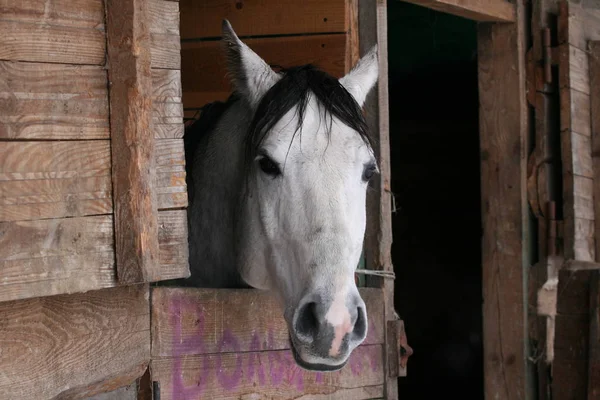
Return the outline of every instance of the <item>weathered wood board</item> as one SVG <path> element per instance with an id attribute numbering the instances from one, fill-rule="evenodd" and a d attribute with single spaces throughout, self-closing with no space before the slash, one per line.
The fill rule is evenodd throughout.
<path id="1" fill-rule="evenodd" d="M 524 265 L 523 253 L 527 251 L 523 239 L 527 234 L 526 214 L 527 200 L 525 187 L 527 168 L 528 134 L 525 77 L 525 11 L 522 2 L 516 2 L 516 24 L 478 24 L 478 72 L 480 104 L 480 136 L 483 234 L 482 239 L 482 263 L 484 366 L 485 397 L 499 399 L 528 399 L 525 345 L 523 338 L 525 320 Z"/>
<path id="2" fill-rule="evenodd" d="M 481 22 L 514 22 L 516 19 L 514 4 L 506 0 L 405 0 L 406 2 L 430 8 L 440 12 L 446 13 Z"/>
<path id="3" fill-rule="evenodd" d="M 0 302 L 67 293 L 74 293 L 117 286 L 115 271 L 113 217 L 109 215 L 74 218 L 60 218 L 31 221 L 22 221 L 0 222 Z M 165 210 L 158 213 L 159 262 L 162 279 L 173 279 L 188 274 L 187 218 L 185 210 Z"/>
<path id="4" fill-rule="evenodd" d="M 200 2 L 193 0 L 180 0 L 181 16 L 181 39 L 214 38 L 221 36 L 221 21 L 225 18 L 229 20 L 240 37 L 248 36 L 283 35 L 310 33 L 322 33 L 343 32 L 347 31 L 346 8 L 346 0 L 333 0 L 327 1 L 311 0 L 299 2 L 294 0 L 267 0 L 253 1 L 207 0 Z"/>
<path id="5" fill-rule="evenodd" d="M 325 35 L 281 37 L 252 39 L 242 39 L 249 46 L 269 64 L 287 67 L 311 63 L 323 69 L 336 77 L 342 77 L 346 69 L 346 35 L 340 34 Z M 227 72 L 223 49 L 219 41 L 207 41 L 205 42 L 183 42 L 182 47 L 182 83 L 184 90 L 184 100 L 185 108 L 198 108 L 209 102 L 226 100 L 232 90 Z"/>
<path id="6" fill-rule="evenodd" d="M 115 389 L 131 383 L 146 370 L 150 356 L 150 326 L 148 285 L 141 285 L 88 292 L 81 294 L 56 296 L 2 303 L 0 309 L 0 399 L 29 399 L 80 398 Z"/>
<path id="7" fill-rule="evenodd" d="M 295 364 L 290 350 L 287 330 L 279 303 L 266 293 L 255 290 L 153 288 L 152 296 L 152 379 L 160 383 L 161 399 L 196 398 L 237 398 L 243 396 L 290 398 L 317 393 L 327 398 L 362 399 L 383 396 L 384 370 L 383 366 L 384 320 L 383 294 L 380 289 L 370 288 L 360 289 L 368 310 L 369 332 L 366 342 L 357 349 L 346 367 L 339 372 L 323 374 L 303 371 Z"/>

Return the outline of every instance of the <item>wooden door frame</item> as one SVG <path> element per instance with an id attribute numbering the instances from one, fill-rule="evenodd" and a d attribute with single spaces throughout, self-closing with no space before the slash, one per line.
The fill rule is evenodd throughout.
<path id="1" fill-rule="evenodd" d="M 477 21 L 480 136 L 482 224 L 482 273 L 484 365 L 484 389 L 486 398 L 503 399 L 523 399 L 528 397 L 530 388 L 528 373 L 526 270 L 529 266 L 529 211 L 527 199 L 527 160 L 529 145 L 529 126 L 526 96 L 526 20 L 524 0 L 459 1 L 455 0 L 403 0 L 408 2 Z M 390 175 L 387 44 L 387 0 L 359 0 L 359 32 L 361 57 L 373 44 L 378 43 L 380 67 L 378 86 L 365 105 L 369 125 L 377 135 L 381 176 L 368 200 L 369 219 L 367 227 L 366 266 L 370 269 L 394 272 L 391 256 L 392 237 Z M 393 279 L 370 280 L 369 285 L 380 287 L 384 290 L 386 321 L 395 320 Z M 386 399 L 398 399 L 397 378 L 386 375 Z M 387 368 L 397 356 L 389 351 Z M 385 337 L 388 349 L 393 337 Z"/>

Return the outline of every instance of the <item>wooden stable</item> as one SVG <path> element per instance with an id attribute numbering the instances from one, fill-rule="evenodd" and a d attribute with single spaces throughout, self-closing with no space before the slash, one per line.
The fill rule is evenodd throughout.
<path id="1" fill-rule="evenodd" d="M 53 2 L 4 0 L 0 10 L 0 399 L 82 399 L 116 390 L 125 399 L 271 398 L 398 399 L 397 379 L 407 374 L 407 344 L 402 321 L 394 312 L 393 280 L 371 276 L 360 290 L 369 311 L 369 336 L 341 372 L 309 374 L 293 363 L 281 310 L 271 297 L 254 290 L 198 289 L 155 286 L 157 282 L 188 276 L 185 165 L 183 142 L 184 118 L 192 118 L 206 102 L 225 99 L 230 91 L 218 45 L 221 19 L 228 18 L 240 36 L 272 65 L 314 63 L 340 77 L 376 42 L 380 49 L 380 79 L 364 110 L 376 136 L 381 175 L 369 192 L 365 268 L 393 272 L 391 214 L 387 65 L 387 45 L 386 0 L 336 0 L 299 2 L 290 0 L 78 0 Z M 600 9 L 554 0 L 412 0 L 408 2 L 479 21 L 478 43 L 483 231 L 484 363 L 486 399 L 547 398 L 598 398 L 600 378 L 598 246 L 600 185 L 597 142 L 600 131 L 600 44 L 600 16 Z"/>

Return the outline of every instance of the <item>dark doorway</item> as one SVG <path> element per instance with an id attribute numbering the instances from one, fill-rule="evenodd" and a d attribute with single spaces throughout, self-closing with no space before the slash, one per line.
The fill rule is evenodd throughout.
<path id="1" fill-rule="evenodd" d="M 400 398 L 405 399 L 433 399 L 456 395 L 462 399 L 483 399 L 481 249 L 480 179 L 478 128 L 478 95 L 475 22 L 394 0 L 388 1 L 389 80 L 392 189 L 394 194 L 396 210 L 393 214 L 393 238 L 392 255 L 397 277 L 395 284 L 396 309 L 405 323 L 409 343 L 415 350 L 408 363 L 408 376 L 399 380 Z"/>

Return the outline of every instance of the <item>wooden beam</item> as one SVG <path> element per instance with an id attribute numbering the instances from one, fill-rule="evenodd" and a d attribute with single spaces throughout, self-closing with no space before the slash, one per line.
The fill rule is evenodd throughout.
<path id="1" fill-rule="evenodd" d="M 483 297 L 484 378 L 485 398 L 496 399 L 528 399 L 526 376 L 527 360 L 525 352 L 525 329 L 526 317 L 524 284 L 524 253 L 526 249 L 522 239 L 527 237 L 527 204 L 526 189 L 528 138 L 525 74 L 525 16 L 523 2 L 517 1 L 517 24 L 502 24 L 486 23 L 478 25 L 478 71 L 480 106 L 480 135 L 483 238 L 482 273 Z"/>
<path id="2" fill-rule="evenodd" d="M 106 5 L 107 17 L 108 70 L 110 85 L 110 112 L 112 159 L 112 170 L 115 223 L 116 255 L 118 279 L 121 283 L 128 284 L 150 281 L 156 275 L 159 257 L 157 215 L 157 210 L 154 186 L 154 140 L 151 134 L 152 118 L 152 82 L 150 44 L 150 33 L 144 0 L 108 0 Z"/>
<path id="3" fill-rule="evenodd" d="M 388 64 L 387 15 L 387 0 L 360 0 L 359 5 L 359 48 L 361 58 L 377 43 L 379 62 L 379 75 L 377 84 L 367 97 L 364 107 L 368 126 L 376 136 L 374 151 L 379 161 L 380 175 L 373 180 L 367 196 L 367 223 L 365 241 L 365 260 L 367 269 L 394 272 L 391 256 L 392 236 L 392 221 L 391 217 L 392 207 L 390 185 L 391 176 L 389 126 Z M 397 318 L 394 305 L 394 283 L 392 279 L 368 277 L 367 282 L 369 286 L 382 288 L 384 293 L 385 325 Z M 389 351 L 388 346 L 396 347 L 395 338 L 388 337 L 386 332 L 386 348 L 384 360 L 386 372 L 385 379 L 385 398 L 390 400 L 399 399 L 397 377 L 389 377 L 389 368 L 397 360 L 389 360 L 389 357 L 398 357 Z"/>
<path id="4" fill-rule="evenodd" d="M 403 1 L 435 10 L 446 13 L 481 22 L 515 22 L 515 8 L 513 4 L 505 0 L 403 0 Z"/>
<path id="5" fill-rule="evenodd" d="M 589 64 L 590 86 L 590 104 L 592 153 L 594 177 L 594 189 L 593 193 L 595 214 L 595 247 L 596 261 L 600 258 L 600 210 L 600 94 L 600 32 L 593 38 L 599 40 L 589 41 Z M 588 399 L 600 399 L 600 277 L 600 271 L 596 270 L 592 274 L 590 284 L 590 321 L 588 371 Z M 585 27 L 600 29 L 597 24 L 587 23 Z M 596 263 L 600 268 L 600 264 Z"/>

